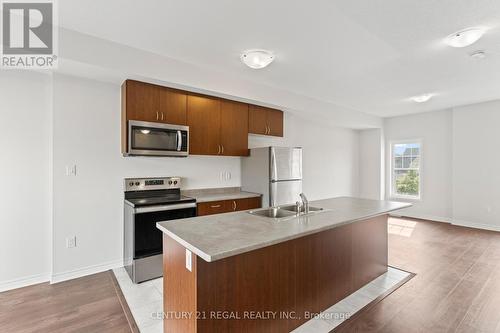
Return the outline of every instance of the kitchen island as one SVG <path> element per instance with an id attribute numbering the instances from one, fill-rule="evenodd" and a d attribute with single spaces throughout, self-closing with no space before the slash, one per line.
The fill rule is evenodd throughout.
<path id="1" fill-rule="evenodd" d="M 164 302 L 164 332 L 289 332 L 310 319 L 310 315 L 323 311 L 387 271 L 387 217 L 389 212 L 408 207 L 410 204 L 394 202 L 343 197 L 311 202 L 311 206 L 322 207 L 325 211 L 290 218 L 280 221 L 265 217 L 252 215 L 247 212 L 240 212 L 192 218 L 157 223 L 158 228 L 163 232 Z"/>

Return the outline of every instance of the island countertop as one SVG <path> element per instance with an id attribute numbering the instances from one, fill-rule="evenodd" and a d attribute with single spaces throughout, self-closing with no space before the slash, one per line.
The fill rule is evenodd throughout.
<path id="1" fill-rule="evenodd" d="M 389 201 L 363 199 L 348 197 L 339 197 L 309 202 L 310 206 L 323 207 L 326 211 L 305 216 L 294 217 L 283 221 L 276 221 L 271 218 L 252 215 L 247 212 L 238 212 L 189 218 L 162 222 L 157 222 L 158 229 L 206 261 L 210 262 L 258 249 L 351 223 L 412 206 L 408 203 Z"/>

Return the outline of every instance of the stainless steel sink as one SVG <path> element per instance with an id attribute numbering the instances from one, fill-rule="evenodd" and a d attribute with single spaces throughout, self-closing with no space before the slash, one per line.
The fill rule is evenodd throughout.
<path id="1" fill-rule="evenodd" d="M 291 219 L 296 217 L 309 216 L 309 215 L 326 211 L 322 208 L 316 207 L 309 207 L 309 213 L 305 213 L 301 211 L 301 213 L 297 214 L 296 205 L 288 205 L 286 206 L 278 207 L 255 210 L 248 211 L 248 213 L 253 215 L 275 219 L 281 221 Z"/>
<path id="2" fill-rule="evenodd" d="M 250 214 L 264 217 L 273 218 L 279 219 L 289 217 L 293 217 L 297 215 L 293 212 L 286 210 L 285 210 L 278 208 L 267 208 L 265 209 L 261 209 L 257 210 L 249 211 Z"/>
<path id="3" fill-rule="evenodd" d="M 293 212 L 296 214 L 297 212 L 297 206 L 295 205 L 288 205 L 290 206 L 286 206 L 280 207 L 280 209 Z M 318 212 L 325 210 L 323 208 L 310 206 L 309 209 L 309 213 Z M 301 213 L 304 213 L 304 211 L 301 211 Z"/>

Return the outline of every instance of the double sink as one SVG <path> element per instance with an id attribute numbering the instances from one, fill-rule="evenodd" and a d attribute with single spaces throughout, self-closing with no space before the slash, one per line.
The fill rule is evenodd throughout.
<path id="1" fill-rule="evenodd" d="M 288 206 L 274 207 L 261 209 L 257 210 L 254 210 L 247 212 L 253 215 L 281 220 L 288 219 L 300 216 L 306 216 L 317 213 L 325 211 L 323 208 L 309 206 L 309 212 L 307 213 L 302 210 L 298 213 L 296 205 L 286 205 Z"/>

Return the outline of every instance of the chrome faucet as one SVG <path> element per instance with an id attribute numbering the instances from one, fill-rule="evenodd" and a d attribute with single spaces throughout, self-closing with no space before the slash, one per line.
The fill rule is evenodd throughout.
<path id="1" fill-rule="evenodd" d="M 301 192 L 300 197 L 302 201 L 302 205 L 304 210 L 305 215 L 309 213 L 309 202 L 307 198 L 303 192 L 302 194 Z"/>

